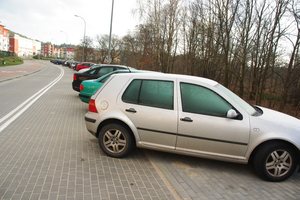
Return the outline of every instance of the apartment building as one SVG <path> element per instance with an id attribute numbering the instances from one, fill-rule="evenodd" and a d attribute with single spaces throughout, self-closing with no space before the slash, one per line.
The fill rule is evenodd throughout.
<path id="1" fill-rule="evenodd" d="M 14 52 L 17 56 L 25 58 L 29 58 L 36 55 L 41 55 L 45 57 L 58 58 L 70 60 L 74 60 L 75 48 L 71 46 L 63 47 L 56 47 L 50 43 L 45 43 L 43 44 L 39 41 L 27 38 L 13 32 L 11 32 L 2 25 L 0 23 L 0 51 L 6 51 Z"/>
<path id="2" fill-rule="evenodd" d="M 4 28 L 4 27 L 6 27 L 0 24 L 0 51 L 8 51 L 9 49 L 9 34 L 8 36 L 9 30 Z"/>
<path id="3" fill-rule="evenodd" d="M 20 57 L 26 58 L 31 57 L 35 55 L 41 54 L 41 42 L 32 39 L 26 38 L 14 33 L 10 33 L 12 34 L 9 34 L 9 51 L 11 51 L 13 52 Z"/>
<path id="4" fill-rule="evenodd" d="M 69 60 L 73 60 L 75 52 L 74 51 L 74 47 L 69 47 L 71 46 L 65 47 L 56 47 L 52 44 L 50 43 L 46 43 L 42 45 L 42 55 L 45 57 L 50 57 L 64 59 Z"/>
<path id="5" fill-rule="evenodd" d="M 45 57 L 55 57 L 54 54 L 54 45 L 53 45 L 49 43 L 44 43 L 42 46 L 42 55 Z"/>
<path id="6" fill-rule="evenodd" d="M 61 58 L 65 58 L 67 60 L 73 60 L 74 58 L 74 53 L 75 55 L 74 48 L 75 47 L 62 47 L 60 51 L 61 53 Z"/>

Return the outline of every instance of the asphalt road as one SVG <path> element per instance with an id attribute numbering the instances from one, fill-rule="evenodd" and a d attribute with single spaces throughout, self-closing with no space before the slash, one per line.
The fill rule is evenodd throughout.
<path id="1" fill-rule="evenodd" d="M 272 183 L 261 180 L 250 165 L 243 165 L 216 161 L 139 149 L 135 149 L 127 158 L 117 159 L 108 157 L 101 151 L 95 138 L 85 129 L 84 116 L 88 109 L 88 105 L 80 101 L 78 93 L 72 90 L 71 84 L 74 71 L 68 68 L 41 61 L 26 61 L 24 65 L 12 67 L 0 68 L 0 199 L 140 199 L 295 199 L 300 199 L 300 174 L 296 173 L 287 181 L 279 183 Z"/>

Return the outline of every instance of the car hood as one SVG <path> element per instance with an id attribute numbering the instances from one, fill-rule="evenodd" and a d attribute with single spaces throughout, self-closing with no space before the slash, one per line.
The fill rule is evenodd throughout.
<path id="1" fill-rule="evenodd" d="M 300 129 L 300 120 L 296 118 L 291 116 L 277 111 L 262 107 L 258 107 L 263 111 L 263 114 L 260 116 L 258 117 L 262 120 L 263 120 L 271 122 L 278 124 L 280 124 L 284 126 L 294 127 L 295 128 Z"/>

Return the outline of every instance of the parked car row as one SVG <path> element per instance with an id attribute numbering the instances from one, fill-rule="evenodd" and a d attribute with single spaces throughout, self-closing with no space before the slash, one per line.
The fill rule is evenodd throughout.
<path id="1" fill-rule="evenodd" d="M 96 79 L 103 76 L 104 75 L 113 71 L 119 70 L 122 69 L 132 70 L 135 68 L 131 68 L 127 66 L 117 65 L 110 65 L 104 64 L 102 65 L 94 65 L 88 69 L 84 69 L 74 73 L 73 78 L 72 86 L 73 90 L 80 92 L 80 86 L 81 82 L 87 80 L 92 79 Z"/>
<path id="2" fill-rule="evenodd" d="M 66 61 L 57 59 L 53 59 L 49 61 L 53 63 L 54 64 L 61 65 Z"/>
<path id="3" fill-rule="evenodd" d="M 109 156 L 118 158 L 127 156 L 134 147 L 143 148 L 191 156 L 244 164 L 251 163 L 259 176 L 268 181 L 277 182 L 286 180 L 299 168 L 300 158 L 300 120 L 291 116 L 266 108 L 249 104 L 219 83 L 209 79 L 185 75 L 157 73 L 136 70 L 127 66 L 117 65 L 96 65 L 87 70 L 83 70 L 74 73 L 74 79 L 72 85 L 73 89 L 79 93 L 79 98 L 84 102 L 89 104 L 89 109 L 85 116 L 86 129 L 97 138 L 100 148 Z"/>
<path id="4" fill-rule="evenodd" d="M 66 66 L 75 70 L 78 71 L 82 69 L 90 68 L 91 66 L 95 65 L 95 63 L 89 62 L 85 62 L 73 61 L 65 60 L 53 59 L 55 60 L 50 60 L 50 62 L 54 63 L 54 64 Z"/>

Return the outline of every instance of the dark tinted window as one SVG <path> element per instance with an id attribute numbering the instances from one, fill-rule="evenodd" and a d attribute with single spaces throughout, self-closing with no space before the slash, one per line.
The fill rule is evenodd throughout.
<path id="1" fill-rule="evenodd" d="M 104 67 L 100 68 L 97 74 L 101 76 L 102 76 L 113 71 L 113 68 L 111 67 Z"/>
<path id="2" fill-rule="evenodd" d="M 123 70 L 128 68 L 120 67 L 115 67 L 114 71 L 115 70 Z"/>
<path id="3" fill-rule="evenodd" d="M 88 74 L 95 74 L 96 70 L 96 69 L 89 71 Z"/>
<path id="4" fill-rule="evenodd" d="M 127 103 L 132 103 L 136 104 L 138 103 L 138 99 L 141 83 L 143 81 L 139 80 L 135 80 L 133 81 L 132 81 L 130 85 L 128 87 L 124 93 L 122 97 L 122 100 Z"/>
<path id="5" fill-rule="evenodd" d="M 182 106 L 183 112 L 188 112 L 215 116 L 226 117 L 228 110 L 232 109 L 232 106 L 226 101 L 224 99 L 214 92 L 204 87 L 203 87 L 196 85 L 184 83 L 180 83 L 181 90 Z"/>
<path id="6" fill-rule="evenodd" d="M 174 83 L 169 81 L 149 80 L 134 80 L 128 87 L 124 93 L 122 97 L 122 100 L 127 103 L 132 103 L 137 104 L 154 107 L 164 108 L 169 109 L 173 109 L 173 88 Z"/>

